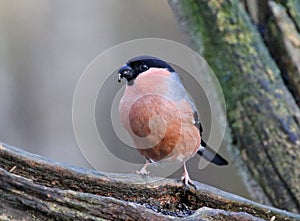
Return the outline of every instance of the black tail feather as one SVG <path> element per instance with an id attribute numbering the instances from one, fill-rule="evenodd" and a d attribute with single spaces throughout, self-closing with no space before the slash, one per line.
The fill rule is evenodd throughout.
<path id="1" fill-rule="evenodd" d="M 201 145 L 197 153 L 207 160 L 214 163 L 214 164 L 222 166 L 224 165 L 228 165 L 228 161 L 225 159 L 220 155 L 214 151 L 214 150 L 207 146 L 207 145 L 202 139 L 201 141 Z"/>

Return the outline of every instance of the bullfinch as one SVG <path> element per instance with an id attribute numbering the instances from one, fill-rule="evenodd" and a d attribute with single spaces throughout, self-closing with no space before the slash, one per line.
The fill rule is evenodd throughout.
<path id="1" fill-rule="evenodd" d="M 181 178 L 185 185 L 194 184 L 189 176 L 186 166 L 186 161 L 192 157 L 197 153 L 207 160 L 217 165 L 227 165 L 228 163 L 223 157 L 218 154 L 205 143 L 202 138 L 202 132 L 203 130 L 198 118 L 198 112 L 192 99 L 188 94 L 174 68 L 166 62 L 158 58 L 150 56 L 139 56 L 131 59 L 123 66 L 118 71 L 118 79 L 119 83 L 124 78 L 128 81 L 119 105 L 119 112 L 120 120 L 132 139 L 135 146 L 142 156 L 146 157 L 146 162 L 144 166 L 138 173 L 143 174 L 148 174 L 147 167 L 148 163 L 158 162 L 163 160 L 172 161 L 178 161 L 182 163 L 184 168 L 183 176 Z"/>

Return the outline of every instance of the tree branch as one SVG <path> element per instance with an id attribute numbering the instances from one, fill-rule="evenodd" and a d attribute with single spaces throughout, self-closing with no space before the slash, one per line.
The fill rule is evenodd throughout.
<path id="1" fill-rule="evenodd" d="M 10 146 L 3 143 L 0 147 L 0 191 L 1 197 L 0 208 L 1 218 L 20 219 L 39 219 L 68 220 L 72 219 L 81 220 L 85 219 L 94 220 L 197 220 L 217 220 L 221 217 L 225 220 L 268 220 L 274 216 L 279 220 L 287 220 L 300 219 L 298 215 L 259 204 L 203 184 L 196 183 L 197 190 L 183 186 L 181 182 L 170 179 L 149 177 L 145 180 L 141 176 L 133 174 L 117 174 L 103 173 L 88 169 L 78 168 L 55 162 Z"/>

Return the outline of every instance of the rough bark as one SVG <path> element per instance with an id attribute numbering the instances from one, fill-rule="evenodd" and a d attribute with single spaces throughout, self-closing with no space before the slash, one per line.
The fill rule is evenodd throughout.
<path id="1" fill-rule="evenodd" d="M 286 87 L 281 77 L 280 72 L 272 58 L 259 33 L 251 22 L 240 1 L 234 0 L 168 0 L 180 24 L 190 37 L 192 47 L 203 55 L 206 60 L 214 71 L 220 82 L 225 96 L 227 108 L 227 116 L 232 135 L 233 145 L 237 148 L 244 163 L 243 165 L 259 185 L 265 195 L 274 206 L 300 213 L 300 129 L 300 113 L 295 101 Z M 260 199 L 257 194 L 255 198 Z"/>
<path id="2" fill-rule="evenodd" d="M 267 44 L 282 73 L 283 77 L 286 82 L 287 86 L 293 95 L 299 107 L 300 105 L 300 45 L 299 22 L 300 22 L 299 18 L 300 11 L 298 11 L 296 6 L 300 1 L 287 1 L 284 6 L 273 1 L 269 1 L 270 16 L 269 20 L 266 25 L 266 31 L 264 35 Z"/>
<path id="3" fill-rule="evenodd" d="M 183 186 L 181 182 L 169 179 L 149 177 L 146 179 L 134 174 L 110 174 L 82 168 L 78 168 L 58 163 L 4 144 L 0 148 L 0 220 L 7 220 L 112 220 L 270 220 L 273 216 L 278 220 L 291 220 L 300 219 L 299 215 L 280 210 L 259 204 L 203 184 L 196 183 L 197 190 Z"/>
<path id="4" fill-rule="evenodd" d="M 263 26 L 265 21 L 268 14 L 268 0 L 244 0 L 244 6 L 247 12 L 251 17 L 253 22 L 260 27 Z"/>

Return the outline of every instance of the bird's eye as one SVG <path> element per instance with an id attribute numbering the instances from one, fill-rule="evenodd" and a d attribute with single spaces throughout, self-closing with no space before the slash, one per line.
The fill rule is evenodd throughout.
<path id="1" fill-rule="evenodd" d="M 149 69 L 149 67 L 145 64 L 141 64 L 139 68 L 141 72 L 142 71 L 145 71 Z"/>

